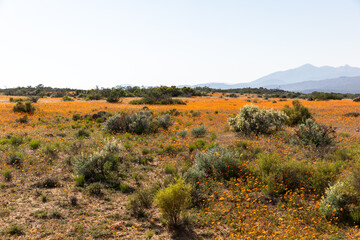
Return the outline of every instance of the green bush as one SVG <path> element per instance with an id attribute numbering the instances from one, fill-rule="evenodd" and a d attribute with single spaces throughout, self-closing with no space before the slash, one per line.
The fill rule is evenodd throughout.
<path id="1" fill-rule="evenodd" d="M 280 195 L 289 190 L 293 191 L 302 188 L 316 193 L 320 195 L 324 192 L 329 183 L 333 183 L 336 179 L 337 175 L 340 171 L 342 163 L 338 162 L 318 162 L 315 164 L 302 161 L 297 161 L 289 159 L 281 159 L 275 154 L 264 154 L 259 156 L 257 171 L 259 178 L 265 185 L 263 190 L 267 195 L 274 196 Z"/>
<path id="2" fill-rule="evenodd" d="M 334 141 L 335 137 L 335 130 L 331 127 L 316 123 L 315 121 L 311 119 L 307 119 L 305 123 L 304 124 L 300 124 L 298 129 L 295 134 L 295 135 L 300 142 L 305 145 L 310 146 L 317 148 L 322 147 L 326 147 L 332 145 Z"/>
<path id="3" fill-rule="evenodd" d="M 31 102 L 25 102 L 25 104 L 22 102 L 17 102 L 15 106 L 13 107 L 13 111 L 16 112 L 32 113 L 36 110 L 35 109 L 31 104 Z"/>
<path id="4" fill-rule="evenodd" d="M 343 165 L 343 162 L 339 161 L 337 161 L 331 162 L 323 160 L 325 161 L 317 161 L 315 166 L 314 164 L 308 163 L 309 172 L 310 172 L 309 183 L 310 188 L 316 193 L 320 195 L 324 194 L 325 190 L 328 186 L 330 184 L 334 184 Z"/>
<path id="5" fill-rule="evenodd" d="M 103 196 L 102 188 L 103 188 L 102 184 L 98 182 L 94 182 L 96 183 L 92 183 L 86 188 L 88 189 L 86 189 L 89 195 L 94 196 L 100 197 Z"/>
<path id="6" fill-rule="evenodd" d="M 252 105 L 245 105 L 240 111 L 240 112 L 237 116 L 229 118 L 228 122 L 230 126 L 234 131 L 239 132 L 246 135 L 253 134 L 265 134 L 270 133 L 274 130 L 280 129 L 287 120 L 287 116 L 281 112 L 273 110 L 263 110 L 256 106 Z"/>
<path id="7" fill-rule="evenodd" d="M 31 96 L 29 97 L 28 97 L 27 101 L 34 103 L 37 103 L 40 97 L 38 96 Z"/>
<path id="8" fill-rule="evenodd" d="M 5 233 L 11 236 L 17 235 L 15 236 L 20 236 L 25 234 L 24 232 L 24 228 L 22 226 L 16 225 L 13 225 L 9 226 L 5 231 Z"/>
<path id="9" fill-rule="evenodd" d="M 159 208 L 164 218 L 167 222 L 169 226 L 177 226 L 181 224 L 181 216 L 189 206 L 191 202 L 191 184 L 186 184 L 183 179 L 180 178 L 176 180 L 176 182 L 171 184 L 167 187 L 159 190 L 155 197 L 155 202 Z"/>
<path id="10" fill-rule="evenodd" d="M 46 144 L 43 150 L 42 150 L 45 155 L 49 158 L 53 160 L 57 158 L 58 156 L 58 150 L 56 145 L 51 144 L 47 144 L 47 146 Z"/>
<path id="11" fill-rule="evenodd" d="M 21 166 L 23 162 L 23 155 L 19 153 L 14 153 L 16 154 L 11 154 L 7 160 L 6 159 L 6 163 L 10 165 L 14 165 Z"/>
<path id="12" fill-rule="evenodd" d="M 168 174 L 175 175 L 177 173 L 177 169 L 174 165 L 168 164 L 166 164 L 165 167 L 165 173 Z"/>
<path id="13" fill-rule="evenodd" d="M 5 181 L 10 182 L 12 178 L 12 173 L 11 169 L 7 168 L 6 168 L 2 171 L 2 175 L 4 176 Z"/>
<path id="14" fill-rule="evenodd" d="M 85 129 L 81 129 L 79 130 L 75 133 L 75 136 L 78 138 L 88 138 L 90 136 L 90 132 Z"/>
<path id="15" fill-rule="evenodd" d="M 29 119 L 28 120 L 28 115 L 23 115 L 25 116 L 18 118 L 20 119 L 15 120 L 20 123 L 28 123 Z"/>
<path id="16" fill-rule="evenodd" d="M 86 101 L 94 100 L 98 100 L 102 99 L 102 96 L 100 92 L 92 90 L 90 90 L 86 93 L 85 98 Z"/>
<path id="17" fill-rule="evenodd" d="M 206 128 L 204 124 L 198 127 L 195 127 L 191 129 L 191 134 L 192 136 L 197 138 L 205 136 L 206 132 Z"/>
<path id="18" fill-rule="evenodd" d="M 49 189 L 54 188 L 61 186 L 61 185 L 57 178 L 52 177 L 48 177 L 38 182 L 33 186 L 35 186 L 39 188 L 45 188 Z"/>
<path id="19" fill-rule="evenodd" d="M 82 116 L 79 114 L 74 114 L 72 117 L 73 121 L 77 121 L 82 119 Z"/>
<path id="20" fill-rule="evenodd" d="M 25 101 L 25 99 L 20 98 L 16 98 L 10 97 L 9 100 L 11 103 L 16 102 L 14 103 L 21 102 Z"/>
<path id="21" fill-rule="evenodd" d="M 75 185 L 79 187 L 83 187 L 85 184 L 85 179 L 84 175 L 78 175 L 74 177 L 75 183 Z"/>
<path id="22" fill-rule="evenodd" d="M 34 139 L 30 141 L 29 145 L 32 150 L 35 150 L 39 148 L 41 144 L 40 140 L 38 140 Z"/>
<path id="23" fill-rule="evenodd" d="M 144 97 L 144 98 L 137 100 L 133 100 L 129 102 L 129 104 L 138 105 L 146 105 L 144 104 L 151 105 L 183 105 L 187 104 L 183 101 L 179 99 L 168 98 L 158 99 L 153 98 L 149 97 Z"/>
<path id="24" fill-rule="evenodd" d="M 12 136 L 9 140 L 10 144 L 16 146 L 21 145 L 24 141 L 24 139 L 20 136 Z"/>
<path id="25" fill-rule="evenodd" d="M 150 209 L 152 205 L 154 196 L 154 190 L 151 188 L 145 188 L 147 189 L 142 189 L 135 192 L 135 193 L 130 200 L 127 206 L 127 207 L 130 211 L 131 214 L 136 217 L 139 218 L 145 217 L 146 214 L 145 209 Z"/>
<path id="26" fill-rule="evenodd" d="M 75 100 L 73 98 L 68 96 L 69 95 L 64 95 L 66 96 L 63 96 L 62 100 L 65 102 L 71 102 Z"/>
<path id="27" fill-rule="evenodd" d="M 287 124 L 291 126 L 294 126 L 306 122 L 306 120 L 311 118 L 311 114 L 308 109 L 299 102 L 299 100 L 293 100 L 292 103 L 293 107 L 287 106 L 286 104 L 282 110 L 288 117 Z"/>
<path id="28" fill-rule="evenodd" d="M 106 99 L 107 102 L 111 103 L 115 103 L 119 102 L 120 99 L 119 94 L 118 94 L 114 91 L 112 91 Z"/>

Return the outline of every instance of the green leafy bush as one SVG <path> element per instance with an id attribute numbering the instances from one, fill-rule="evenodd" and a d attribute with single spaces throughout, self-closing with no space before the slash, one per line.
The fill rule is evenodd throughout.
<path id="1" fill-rule="evenodd" d="M 100 197 L 103 196 L 102 188 L 103 188 L 102 184 L 98 182 L 94 182 L 96 183 L 92 183 L 86 188 L 88 189 L 86 189 L 89 195 L 94 196 Z"/>
<path id="2" fill-rule="evenodd" d="M 12 173 L 11 169 L 7 168 L 5 168 L 2 172 L 3 178 L 4 176 L 5 181 L 10 182 L 12 178 Z"/>
<path id="3" fill-rule="evenodd" d="M 10 225 L 5 231 L 5 233 L 11 236 L 17 235 L 15 236 L 20 236 L 25 234 L 24 229 L 22 226 L 16 225 Z"/>
<path id="4" fill-rule="evenodd" d="M 32 113 L 36 110 L 35 109 L 31 104 L 31 102 L 25 102 L 25 104 L 22 102 L 17 102 L 15 106 L 13 107 L 13 111 L 16 112 Z"/>
<path id="5" fill-rule="evenodd" d="M 79 130 L 75 133 L 75 136 L 78 138 L 88 138 L 90 136 L 90 132 L 85 129 L 81 129 Z"/>
<path id="6" fill-rule="evenodd" d="M 74 101 L 74 99 L 67 95 L 66 95 L 62 97 L 62 101 Z"/>
<path id="7" fill-rule="evenodd" d="M 23 159 L 23 155 L 19 153 L 14 153 L 16 154 L 11 154 L 7 160 L 6 159 L 6 163 L 10 165 L 14 165 L 21 166 L 24 160 Z"/>
<path id="8" fill-rule="evenodd" d="M 61 186 L 61 185 L 58 180 L 57 178 L 52 177 L 48 177 L 46 178 L 42 180 L 41 180 L 34 185 L 35 186 L 39 188 L 49 188 L 47 189 L 55 188 Z"/>
<path id="9" fill-rule="evenodd" d="M 281 112 L 273 110 L 260 109 L 260 108 L 254 105 L 245 105 L 240 111 L 240 112 L 237 116 L 229 118 L 228 122 L 230 126 L 234 131 L 239 132 L 246 135 L 253 134 L 265 134 L 270 133 L 274 130 L 280 129 L 287 120 L 287 116 Z"/>
<path id="10" fill-rule="evenodd" d="M 329 183 L 335 182 L 337 175 L 340 171 L 342 164 L 341 162 L 331 162 L 319 161 L 316 165 L 310 162 L 291 160 L 293 159 L 281 159 L 277 154 L 262 154 L 259 158 L 256 170 L 260 180 L 264 183 L 263 193 L 272 196 L 277 196 L 285 193 L 289 190 L 293 191 L 302 188 L 316 193 L 320 195 L 323 194 Z"/>
<path id="11" fill-rule="evenodd" d="M 311 114 L 308 109 L 299 102 L 299 100 L 293 100 L 292 103 L 293 107 L 288 106 L 290 105 L 285 105 L 283 109 L 282 110 L 288 117 L 287 124 L 291 126 L 294 126 L 306 122 L 306 120 L 311 118 Z"/>
<path id="12" fill-rule="evenodd" d="M 127 206 L 131 214 L 132 215 L 138 218 L 142 218 L 146 216 L 146 212 L 145 209 L 147 209 L 151 208 L 153 202 L 154 194 L 154 190 L 150 188 L 146 188 L 148 189 L 143 189 L 136 191 L 132 197 L 131 197 Z"/>
<path id="13" fill-rule="evenodd" d="M 191 184 L 186 184 L 183 179 L 180 178 L 176 180 L 176 182 L 171 184 L 167 187 L 159 190 L 155 197 L 155 202 L 159 208 L 164 218 L 167 222 L 169 226 L 177 226 L 181 224 L 181 216 L 189 206 L 191 202 Z"/>
<path id="14" fill-rule="evenodd" d="M 73 121 L 77 121 L 82 119 L 82 116 L 79 114 L 74 114 L 72 117 Z"/>
<path id="15" fill-rule="evenodd" d="M 9 100 L 9 102 L 13 103 L 16 102 L 14 103 L 21 102 L 25 101 L 25 99 L 20 98 L 16 98 L 10 97 Z"/>
<path id="16" fill-rule="evenodd" d="M 29 145 L 32 150 L 35 150 L 39 148 L 41 144 L 40 140 L 38 140 L 34 139 L 30 141 Z"/>
<path id="17" fill-rule="evenodd" d="M 27 101 L 34 103 L 37 103 L 40 97 L 38 96 L 31 96 L 29 97 L 28 97 Z"/>
<path id="18" fill-rule="evenodd" d="M 9 140 L 10 144 L 15 146 L 22 145 L 20 144 L 24 143 L 24 139 L 20 136 L 11 136 Z"/>
<path id="19" fill-rule="evenodd" d="M 304 124 L 300 124 L 298 129 L 295 134 L 298 140 L 303 144 L 308 146 L 312 146 L 316 148 L 329 146 L 333 144 L 335 137 L 335 130 L 331 127 L 316 123 L 315 121 L 311 119 L 307 119 L 305 123 Z"/>
<path id="20" fill-rule="evenodd" d="M 19 118 L 19 119 L 16 120 L 17 122 L 25 124 L 26 123 L 28 123 L 29 119 L 28 120 L 28 115 L 24 115 L 24 116 Z"/>
<path id="21" fill-rule="evenodd" d="M 111 91 L 109 95 L 107 96 L 106 101 L 110 103 L 115 103 L 119 102 L 120 98 L 119 94 L 115 91 Z"/>

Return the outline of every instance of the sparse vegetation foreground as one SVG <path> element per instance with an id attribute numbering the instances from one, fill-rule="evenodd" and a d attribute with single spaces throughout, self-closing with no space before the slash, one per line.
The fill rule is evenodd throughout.
<path id="1" fill-rule="evenodd" d="M 0 96 L 0 239 L 358 239 L 360 235 L 360 148 L 359 127 L 360 103 L 347 99 L 340 100 L 302 99 L 289 100 L 280 96 L 272 98 L 269 92 L 246 93 L 234 90 L 227 93 L 163 87 L 146 91 L 131 89 L 82 91 L 67 89 L 66 93 L 53 91 L 56 96 L 43 98 L 49 94 L 43 86 L 32 89 L 33 94 L 24 94 L 23 88 L 8 90 L 7 95 L 19 91 L 19 96 Z"/>

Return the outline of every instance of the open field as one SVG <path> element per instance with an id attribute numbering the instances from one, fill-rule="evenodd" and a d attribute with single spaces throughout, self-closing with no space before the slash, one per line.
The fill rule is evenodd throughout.
<path id="1" fill-rule="evenodd" d="M 360 232 L 356 224 L 327 220 L 319 213 L 319 204 L 327 186 L 346 177 L 357 163 L 360 152 L 360 134 L 359 117 L 347 117 L 343 115 L 350 112 L 360 112 L 360 104 L 349 100 L 313 101 L 300 100 L 310 111 L 316 121 L 336 128 L 336 144 L 325 152 L 308 148 L 289 141 L 294 134 L 296 127 L 287 127 L 270 135 L 248 136 L 239 135 L 229 129 L 227 119 L 237 113 L 245 105 L 251 103 L 260 107 L 280 110 L 286 105 L 291 105 L 291 100 L 242 98 L 223 98 L 216 95 L 209 97 L 182 98 L 187 105 L 148 106 L 155 117 L 170 113 L 173 123 L 167 130 L 161 129 L 158 133 L 140 134 L 121 133 L 113 134 L 104 132 L 102 121 L 89 119 L 72 120 L 75 113 L 82 116 L 103 111 L 113 114 L 117 112 L 137 112 L 145 105 L 129 105 L 126 98 L 120 103 L 108 103 L 104 100 L 64 102 L 59 99 L 41 99 L 32 105 L 36 108 L 34 114 L 28 116 L 28 123 L 16 121 L 25 115 L 13 112 L 14 103 L 9 103 L 8 97 L 0 96 L 0 172 L 10 171 L 10 180 L 3 173 L 0 178 L 0 239 L 209 239 L 356 239 L 360 237 Z M 138 191 L 146 189 L 161 189 L 173 182 L 176 177 L 183 176 L 192 168 L 196 154 L 206 152 L 217 144 L 240 154 L 244 172 L 239 178 L 220 179 L 208 177 L 197 183 L 203 196 L 197 203 L 189 203 L 187 210 L 187 223 L 179 230 L 168 228 L 155 202 L 142 211 L 142 216 L 135 215 L 129 204 Z M 75 178 L 74 165 L 79 157 L 88 156 L 102 148 L 107 138 L 117 140 L 121 145 L 121 162 L 118 167 L 119 189 L 104 185 L 99 195 L 94 197 L 89 191 L 87 182 L 82 186 Z M 279 194 L 276 185 L 270 194 L 269 188 L 259 173 L 259 160 L 271 156 L 280 163 L 285 162 L 305 164 L 310 170 L 324 174 L 303 173 L 309 180 L 309 186 L 301 180 L 298 186 L 283 185 Z M 191 135 L 191 129 L 202 125 L 206 126 L 206 135 L 198 137 Z M 7 159 L 17 155 L 21 158 L 21 164 L 9 164 Z M 89 136 L 81 137 L 76 136 L 80 129 L 85 129 Z M 18 232 L 9 231 L 15 226 Z M 185 129 L 187 134 L 178 134 Z"/>

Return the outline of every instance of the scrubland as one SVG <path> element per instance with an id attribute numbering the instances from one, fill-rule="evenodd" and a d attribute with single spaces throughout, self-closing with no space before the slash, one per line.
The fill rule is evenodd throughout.
<path id="1" fill-rule="evenodd" d="M 358 226 L 360 222 L 358 173 L 360 173 L 359 118 L 348 113 L 360 113 L 360 104 L 349 100 L 313 101 L 300 100 L 301 104 L 308 108 L 315 123 L 333 127 L 329 133 L 332 137 L 329 144 L 316 146 L 297 137 L 298 125 L 283 125 L 266 133 L 238 133 L 229 126 L 228 119 L 236 116 L 241 108 L 250 103 L 263 109 L 282 110 L 285 105 L 291 105 L 291 100 L 240 97 L 230 98 L 216 94 L 206 97 L 181 98 L 187 105 L 148 105 L 148 116 L 132 115 L 143 109 L 144 105 L 129 105 L 130 98 L 118 103 L 109 103 L 103 100 L 87 101 L 42 98 L 32 105 L 36 109 L 23 120 L 25 113 L 12 111 L 16 103 L 10 103 L 8 97 L 0 96 L 0 239 L 357 239 L 360 235 Z M 115 131 L 108 125 L 111 118 L 114 124 L 125 123 Z"/>

